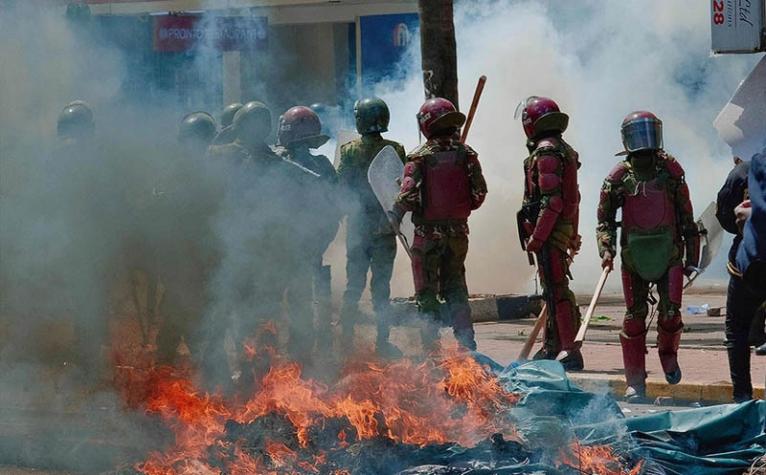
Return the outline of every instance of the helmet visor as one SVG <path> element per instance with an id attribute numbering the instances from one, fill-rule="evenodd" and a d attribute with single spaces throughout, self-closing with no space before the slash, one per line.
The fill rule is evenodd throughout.
<path id="1" fill-rule="evenodd" d="M 514 117 L 513 115 L 514 120 L 518 120 L 522 118 L 523 114 L 528 102 L 531 97 L 522 100 L 519 102 L 514 112 Z"/>
<path id="2" fill-rule="evenodd" d="M 624 145 L 627 151 L 632 153 L 643 150 L 658 150 L 663 148 L 662 122 L 657 120 L 647 119 L 637 119 L 623 126 L 622 132 Z"/>

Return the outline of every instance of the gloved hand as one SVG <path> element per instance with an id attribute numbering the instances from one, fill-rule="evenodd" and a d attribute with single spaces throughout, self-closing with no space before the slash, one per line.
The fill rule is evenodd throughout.
<path id="1" fill-rule="evenodd" d="M 538 239 L 532 238 L 533 239 L 529 240 L 526 246 L 526 251 L 530 253 L 535 253 L 540 251 L 541 250 L 544 243 Z"/>
<path id="2" fill-rule="evenodd" d="M 572 241 L 570 245 L 570 249 L 572 250 L 572 255 L 576 255 L 580 252 L 582 245 L 582 236 L 578 234 Z"/>
<path id="3" fill-rule="evenodd" d="M 603 254 L 602 259 L 602 269 L 607 269 L 611 272 L 614 268 L 614 258 L 611 252 L 607 251 Z"/>
<path id="4" fill-rule="evenodd" d="M 700 272 L 700 270 L 696 265 L 692 265 L 692 264 L 687 263 L 684 267 L 684 273 L 687 278 L 689 278 L 696 273 Z"/>
<path id="5" fill-rule="evenodd" d="M 400 234 L 401 230 L 400 227 L 401 223 L 404 213 L 396 207 L 393 210 L 387 211 L 387 214 L 393 230 L 396 234 Z"/>

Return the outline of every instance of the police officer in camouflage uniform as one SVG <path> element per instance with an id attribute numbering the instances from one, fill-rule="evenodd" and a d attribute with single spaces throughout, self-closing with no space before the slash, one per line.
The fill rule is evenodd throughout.
<path id="1" fill-rule="evenodd" d="M 193 353 L 197 350 L 195 335 L 192 334 L 204 311 L 206 302 L 205 295 L 212 253 L 209 244 L 209 219 L 214 212 L 215 200 L 205 185 L 205 158 L 207 149 L 216 134 L 217 126 L 212 116 L 204 111 L 187 114 L 181 121 L 177 136 L 183 161 L 159 185 L 161 192 L 156 194 L 152 208 L 157 218 L 151 225 L 157 235 L 154 243 L 148 243 L 156 250 L 155 269 L 148 272 L 147 310 L 152 321 L 157 285 L 157 276 L 161 279 L 165 289 L 159 310 L 161 317 L 157 337 L 157 361 L 162 364 L 172 364 L 176 362 L 177 350 L 183 337 Z"/>
<path id="2" fill-rule="evenodd" d="M 77 367 L 83 371 L 83 377 L 94 381 L 103 376 L 103 355 L 100 347 L 107 343 L 108 329 L 106 296 L 112 283 L 108 278 L 110 269 L 116 262 L 108 261 L 112 257 L 104 245 L 119 237 L 103 234 L 117 227 L 114 220 L 119 218 L 115 215 L 120 206 L 115 202 L 121 194 L 115 191 L 119 185 L 104 179 L 103 166 L 104 154 L 96 139 L 96 125 L 93 110 L 86 101 L 76 100 L 66 105 L 59 114 L 57 121 L 57 140 L 50 176 L 60 178 L 51 186 L 53 190 L 46 212 L 53 210 L 56 219 L 66 223 L 74 234 L 71 244 L 65 244 L 60 257 L 63 261 L 54 265 L 74 274 L 77 278 L 66 278 L 60 282 L 58 291 L 66 298 L 63 308 L 55 308 L 55 315 L 62 311 L 65 321 L 73 321 L 76 342 L 72 354 Z M 88 242 L 92 248 L 85 253 L 81 242 Z M 61 180 L 62 176 L 73 176 L 78 175 L 76 180 Z"/>
<path id="3" fill-rule="evenodd" d="M 290 201 L 296 205 L 290 209 L 290 222 L 295 224 L 293 239 L 297 245 L 288 291 L 290 319 L 290 332 L 287 350 L 297 359 L 306 361 L 316 342 L 320 351 L 325 350 L 332 345 L 331 276 L 330 266 L 323 265 L 323 255 L 336 236 L 341 218 L 341 213 L 337 197 L 337 174 L 329 159 L 325 156 L 312 154 L 311 150 L 320 147 L 330 139 L 322 133 L 321 121 L 315 112 L 304 106 L 296 106 L 285 112 L 280 118 L 278 132 L 279 155 L 289 163 L 295 165 L 293 171 L 300 167 L 310 172 L 299 174 L 298 183 L 285 193 L 291 194 Z M 312 301 L 316 302 L 316 326 L 312 307 Z"/>
<path id="4" fill-rule="evenodd" d="M 228 242 L 221 257 L 222 291 L 230 293 L 224 299 L 228 308 L 218 310 L 224 313 L 211 316 L 217 329 L 208 349 L 211 372 L 215 372 L 216 365 L 226 361 L 223 339 L 227 330 L 233 326 L 238 353 L 246 360 L 243 350 L 247 340 L 258 336 L 257 346 L 273 346 L 277 344 L 273 332 L 262 330 L 267 322 L 273 322 L 281 317 L 282 300 L 290 275 L 286 268 L 296 247 L 286 214 L 292 207 L 283 189 L 295 187 L 284 162 L 266 142 L 272 130 L 272 115 L 267 105 L 253 100 L 240 108 L 235 115 L 231 126 L 225 130 L 231 131 L 233 141 L 220 145 L 211 145 L 208 154 L 213 164 L 220 166 L 225 177 L 219 227 L 236 226 L 238 231 L 230 234 L 222 230 Z"/>
<path id="5" fill-rule="evenodd" d="M 700 239 L 683 167 L 663 149 L 662 123 L 652 112 L 638 111 L 630 114 L 624 119 L 621 130 L 625 151 L 618 154 L 628 156 L 610 172 L 603 184 L 598 211 L 597 239 L 603 267 L 612 269 L 617 249 L 617 209 L 622 209 L 621 237 L 622 282 L 627 309 L 620 337 L 627 385 L 626 400 L 639 400 L 645 398 L 645 364 L 647 325 L 651 286 L 655 284 L 659 295 L 657 327 L 658 331 L 657 343 L 660 360 L 668 384 L 678 384 L 682 376 L 677 357 L 683 326 L 681 311 L 684 274 L 690 275 L 698 266 L 700 251 Z"/>
<path id="6" fill-rule="evenodd" d="M 384 139 L 380 134 L 387 131 L 390 118 L 389 109 L 383 100 L 374 97 L 358 100 L 354 107 L 357 130 L 362 137 L 342 146 L 338 175 L 344 196 L 345 212 L 348 216 L 347 247 L 347 283 L 341 314 L 343 349 L 349 349 L 353 346 L 354 325 L 357 321 L 359 313 L 358 304 L 366 284 L 368 269 L 372 272 L 371 285 L 372 303 L 378 321 L 376 347 L 379 354 L 389 356 L 401 356 L 401 352 L 388 341 L 390 330 L 390 284 L 396 252 L 396 236 L 367 179 L 369 165 L 384 146 L 393 146 L 404 163 L 407 156 L 401 144 Z"/>
<path id="7" fill-rule="evenodd" d="M 427 139 L 425 143 L 409 154 L 400 190 L 392 217 L 395 223 L 401 222 L 404 213 L 411 210 L 416 228 L 412 250 L 412 265 L 418 309 L 432 323 L 424 328 L 421 335 L 426 350 L 435 349 L 438 341 L 438 324 L 450 322 L 457 341 L 464 349 L 475 350 L 476 345 L 470 310 L 464 265 L 468 250 L 468 216 L 483 204 L 488 190 L 476 152 L 459 140 L 459 130 L 467 119 L 449 100 L 435 97 L 425 102 L 417 116 L 421 131 Z"/>

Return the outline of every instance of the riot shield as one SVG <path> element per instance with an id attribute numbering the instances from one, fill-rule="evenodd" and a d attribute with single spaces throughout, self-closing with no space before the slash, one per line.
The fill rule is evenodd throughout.
<path id="1" fill-rule="evenodd" d="M 722 228 L 716 216 L 717 206 L 715 202 L 711 202 L 696 222 L 701 235 L 701 248 L 699 265 L 697 271 L 686 284 L 685 288 L 689 288 L 693 283 L 710 265 L 719 252 L 722 244 L 724 233 Z"/>
<path id="2" fill-rule="evenodd" d="M 399 193 L 401 180 L 404 170 L 401 159 L 394 148 L 390 145 L 383 148 L 372 161 L 368 170 L 368 181 L 378 201 L 387 214 L 393 210 L 394 204 Z M 414 227 L 406 215 L 402 220 L 398 237 L 407 254 L 410 255 L 409 243 L 411 243 L 414 235 Z"/>
<path id="3" fill-rule="evenodd" d="M 700 263 L 699 267 L 704 270 L 707 269 L 717 255 L 721 247 L 724 235 L 724 232 L 716 216 L 717 207 L 715 202 L 712 202 L 706 209 L 697 221 L 698 226 L 702 235 L 702 243 Z"/>

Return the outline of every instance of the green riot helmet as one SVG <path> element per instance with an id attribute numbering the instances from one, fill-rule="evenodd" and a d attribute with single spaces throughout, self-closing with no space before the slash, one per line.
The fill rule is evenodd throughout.
<path id="1" fill-rule="evenodd" d="M 246 143 L 255 144 L 264 142 L 271 132 L 272 122 L 271 112 L 266 105 L 261 102 L 253 101 L 244 105 L 235 115 L 233 119 L 233 126 L 235 130 L 237 138 Z"/>
<path id="2" fill-rule="evenodd" d="M 364 98 L 357 101 L 354 106 L 354 113 L 357 131 L 362 135 L 386 132 L 390 121 L 390 113 L 387 105 L 382 99 L 375 97 Z"/>
<path id="3" fill-rule="evenodd" d="M 222 112 L 220 118 L 221 129 L 231 126 L 233 122 L 233 120 L 236 114 L 244 105 L 240 103 L 232 103 L 225 107 Z"/>
<path id="4" fill-rule="evenodd" d="M 184 145 L 201 146 L 206 147 L 210 144 L 217 133 L 217 126 L 215 120 L 209 113 L 200 111 L 187 114 L 181 121 L 179 126 L 178 139 L 179 143 Z"/>
<path id="5" fill-rule="evenodd" d="M 92 109 L 85 101 L 78 100 L 70 103 L 62 110 L 58 117 L 57 124 L 57 134 L 61 139 L 83 138 L 92 136 L 95 129 L 94 115 Z"/>

